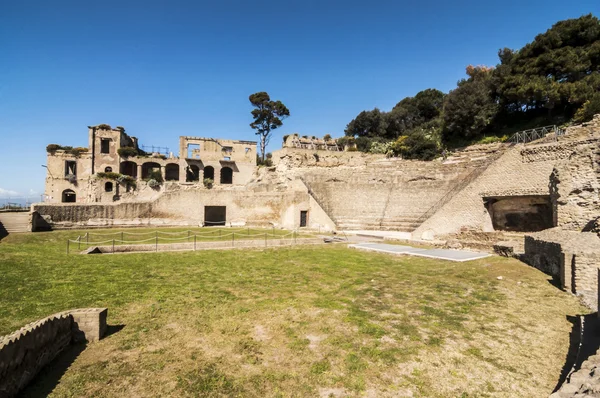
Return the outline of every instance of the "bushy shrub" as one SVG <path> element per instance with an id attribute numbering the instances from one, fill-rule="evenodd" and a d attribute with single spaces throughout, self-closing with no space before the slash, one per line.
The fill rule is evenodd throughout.
<path id="1" fill-rule="evenodd" d="M 47 145 L 46 149 L 48 153 L 53 153 L 58 150 L 62 148 L 60 145 L 56 144 L 50 144 L 48 145 Z"/>
<path id="2" fill-rule="evenodd" d="M 508 134 L 501 137 L 495 136 L 484 137 L 476 143 L 481 144 L 488 144 L 506 142 L 509 138 Z"/>
<path id="3" fill-rule="evenodd" d="M 160 182 L 154 179 L 150 179 L 148 180 L 147 181 L 147 185 L 152 188 L 154 188 L 160 186 L 161 184 Z"/>
<path id="4" fill-rule="evenodd" d="M 135 188 L 137 185 L 135 178 L 134 178 L 130 176 L 114 172 L 100 172 L 96 173 L 96 178 L 101 179 L 107 179 L 114 180 L 119 183 L 129 184 Z"/>
<path id="5" fill-rule="evenodd" d="M 214 181 L 213 179 L 209 178 L 204 178 L 203 182 L 204 186 L 208 189 L 211 189 L 213 187 Z"/>
<path id="6" fill-rule="evenodd" d="M 107 124 L 99 124 L 97 127 L 96 125 L 97 129 L 102 130 L 112 130 L 111 126 Z"/>
<path id="7" fill-rule="evenodd" d="M 160 170 L 150 170 L 146 179 L 149 183 L 150 180 L 154 180 L 160 184 L 161 183 L 163 183 L 163 178 L 161 173 Z"/>
<path id="8" fill-rule="evenodd" d="M 596 93 L 579 108 L 576 112 L 573 118 L 573 123 L 581 123 L 586 122 L 591 120 L 595 114 L 600 114 L 600 92 Z"/>
<path id="9" fill-rule="evenodd" d="M 326 142 L 331 140 L 332 138 L 333 137 L 329 134 L 325 134 L 323 138 L 324 142 L 325 140 Z"/>
<path id="10" fill-rule="evenodd" d="M 369 152 L 375 154 L 384 154 L 389 157 L 394 155 L 394 153 L 392 149 L 393 143 L 394 142 L 372 142 L 371 145 Z"/>
<path id="11" fill-rule="evenodd" d="M 413 133 L 410 135 L 399 137 L 390 147 L 390 148 L 396 156 L 401 156 L 405 159 L 432 160 L 441 153 L 440 152 L 438 144 L 424 134 L 420 133 Z"/>
<path id="12" fill-rule="evenodd" d="M 123 158 L 126 158 L 138 156 L 138 152 L 135 148 L 129 147 L 122 147 L 124 148 L 119 148 L 117 151 L 118 155 Z"/>

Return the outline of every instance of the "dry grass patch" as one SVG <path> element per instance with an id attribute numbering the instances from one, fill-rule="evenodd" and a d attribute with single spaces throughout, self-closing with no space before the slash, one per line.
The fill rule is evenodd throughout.
<path id="1" fill-rule="evenodd" d="M 41 242 L 62 239 L 61 233 L 13 236 L 2 242 L 0 261 L 4 278 L 0 280 L 0 322 L 5 333 L 30 320 L 73 306 L 109 306 L 109 323 L 126 325 L 122 330 L 85 349 L 53 388 L 53 396 L 239 396 L 261 397 L 298 396 L 457 397 L 533 397 L 548 395 L 557 381 L 567 353 L 571 325 L 567 317 L 586 312 L 574 298 L 556 289 L 545 275 L 514 260 L 494 257 L 466 263 L 368 253 L 337 246 L 219 252 L 151 253 L 122 256 L 63 256 L 60 247 L 37 245 Z"/>

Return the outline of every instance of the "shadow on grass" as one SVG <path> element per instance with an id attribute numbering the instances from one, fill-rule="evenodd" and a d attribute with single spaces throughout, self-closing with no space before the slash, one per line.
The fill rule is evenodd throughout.
<path id="1" fill-rule="evenodd" d="M 572 371 L 576 371 L 580 369 L 583 362 L 596 353 L 600 347 L 600 320 L 597 312 L 581 316 L 567 316 L 567 320 L 573 325 L 570 335 L 570 343 L 569 348 L 563 368 L 559 379 L 553 391 L 555 392 L 567 381 Z M 583 334 L 581 330 L 583 322 Z"/>
<path id="2" fill-rule="evenodd" d="M 76 343 L 70 345 L 63 351 L 51 362 L 42 369 L 25 389 L 18 394 L 18 397 L 26 397 L 31 398 L 46 397 L 60 384 L 60 380 L 74 362 L 87 346 L 87 343 Z M 126 325 L 108 325 L 104 338 L 116 333 L 123 329 Z"/>

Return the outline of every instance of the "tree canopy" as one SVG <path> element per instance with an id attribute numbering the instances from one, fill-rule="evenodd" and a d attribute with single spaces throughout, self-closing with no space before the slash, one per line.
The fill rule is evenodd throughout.
<path id="1" fill-rule="evenodd" d="M 600 19 L 590 14 L 579 18 L 560 21 L 519 50 L 504 48 L 498 51 L 499 64 L 494 67 L 478 66 L 467 66 L 466 73 L 467 77 L 459 81 L 456 88 L 445 94 L 436 89 L 422 90 L 413 97 L 407 97 L 399 101 L 388 113 L 377 108 L 370 111 L 362 111 L 347 125 L 344 135 L 355 138 L 359 150 L 391 153 L 406 157 L 431 158 L 433 153 L 454 142 L 464 143 L 478 139 L 487 134 L 500 136 L 508 132 L 544 124 L 557 124 L 571 121 L 579 123 L 589 120 L 600 111 Z"/>
<path id="2" fill-rule="evenodd" d="M 266 92 L 258 92 L 249 96 L 249 100 L 254 108 L 251 112 L 254 121 L 250 123 L 250 127 L 256 130 L 256 134 L 260 136 L 260 146 L 262 161 L 265 162 L 266 154 L 266 148 L 271 136 L 271 132 L 279 127 L 283 125 L 283 119 L 287 118 L 290 114 L 289 109 L 280 101 L 272 101 Z"/>

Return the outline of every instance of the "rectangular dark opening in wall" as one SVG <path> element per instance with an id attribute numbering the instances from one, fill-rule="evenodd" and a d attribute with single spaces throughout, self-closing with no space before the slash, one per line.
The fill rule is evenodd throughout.
<path id="1" fill-rule="evenodd" d="M 301 211 L 300 214 L 300 227 L 305 227 L 307 226 L 308 212 L 309 211 Z"/>
<path id="2" fill-rule="evenodd" d="M 102 138 L 101 141 L 101 153 L 105 154 L 109 154 L 110 150 L 110 139 L 106 138 Z"/>
<path id="3" fill-rule="evenodd" d="M 532 232 L 539 231 L 553 227 L 553 218 L 551 201 L 549 195 L 528 195 L 526 196 L 515 196 L 493 197 L 484 198 L 495 231 L 496 230 L 522 232 Z"/>
<path id="4" fill-rule="evenodd" d="M 206 226 L 224 226 L 226 223 L 226 206 L 204 206 L 204 218 Z"/>
<path id="5" fill-rule="evenodd" d="M 66 162 L 65 160 L 65 177 L 71 176 L 75 176 L 77 175 L 76 168 L 76 161 L 71 161 L 67 160 Z"/>

